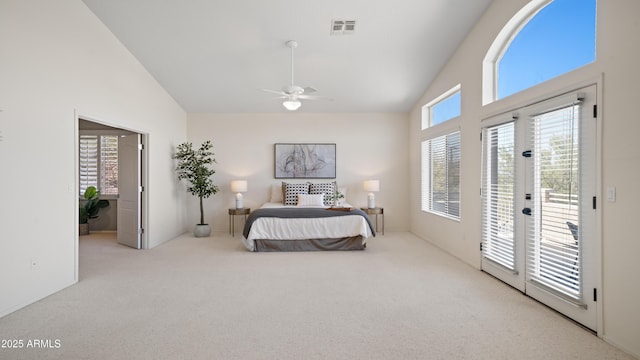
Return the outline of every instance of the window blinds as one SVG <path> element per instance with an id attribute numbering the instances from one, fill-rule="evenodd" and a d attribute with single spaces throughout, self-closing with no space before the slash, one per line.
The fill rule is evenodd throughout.
<path id="1" fill-rule="evenodd" d="M 579 187 L 579 133 L 580 105 L 571 105 L 556 110 L 533 116 L 531 132 L 533 148 L 531 166 L 533 189 L 531 220 L 527 228 L 527 247 L 532 251 L 527 251 L 527 278 L 574 299 L 581 299 L 580 272 L 581 268 L 579 230 L 580 226 Z"/>
<path id="2" fill-rule="evenodd" d="M 459 131 L 447 135 L 423 141 L 422 146 L 422 210 L 436 213 L 458 219 L 460 214 L 460 133 Z"/>
<path id="3" fill-rule="evenodd" d="M 515 129 L 514 122 L 483 129 L 482 204 L 482 253 L 484 257 L 512 271 L 516 271 L 515 262 L 514 212 L 515 198 Z"/>

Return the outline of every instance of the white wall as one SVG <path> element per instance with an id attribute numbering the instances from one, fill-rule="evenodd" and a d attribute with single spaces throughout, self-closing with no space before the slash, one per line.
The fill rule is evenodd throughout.
<path id="1" fill-rule="evenodd" d="M 147 235 L 152 246 L 172 238 L 184 231 L 183 220 L 185 197 L 174 180 L 171 156 L 174 146 L 186 138 L 186 114 L 133 57 L 79 0 L 3 0 L 0 4 L 0 124 L 1 205 L 0 210 L 0 317 L 72 284 L 77 281 L 78 205 L 76 170 L 77 116 L 148 134 L 148 193 L 149 201 Z"/>
<path id="2" fill-rule="evenodd" d="M 284 180 L 274 178 L 274 143 L 336 143 L 337 156 L 337 183 L 348 188 L 347 201 L 356 206 L 367 206 L 366 193 L 362 188 L 362 182 L 367 179 L 379 179 L 381 190 L 376 195 L 376 205 L 385 208 L 386 231 L 407 231 L 409 227 L 408 204 L 408 119 L 407 114 L 312 114 L 302 112 L 288 113 L 269 114 L 188 114 L 188 139 L 197 147 L 206 139 L 212 139 L 217 161 L 214 181 L 222 191 L 205 201 L 205 222 L 213 223 L 213 231 L 228 231 L 228 207 L 234 207 L 234 195 L 230 193 L 229 182 L 234 179 L 248 179 L 249 190 L 244 195 L 244 207 L 256 208 L 269 200 L 270 186 Z M 196 198 L 189 196 L 188 217 L 191 224 L 196 224 L 200 217 Z M 319 182 L 327 180 L 310 180 Z"/>
<path id="3" fill-rule="evenodd" d="M 411 213 L 411 228 L 413 232 L 476 267 L 480 267 L 480 201 L 478 193 L 480 185 L 480 120 L 492 114 L 502 112 L 581 82 L 599 78 L 603 75 L 605 85 L 600 88 L 604 101 L 599 104 L 602 111 L 602 187 L 616 186 L 618 198 L 615 203 L 600 201 L 602 220 L 602 287 L 600 295 L 603 323 L 599 325 L 599 336 L 640 358 L 640 312 L 636 306 L 640 297 L 640 282 L 637 277 L 640 272 L 640 242 L 633 226 L 637 217 L 636 206 L 640 201 L 640 192 L 636 186 L 640 171 L 640 154 L 633 149 L 640 127 L 635 102 L 640 94 L 638 87 L 640 83 L 640 43 L 636 40 L 640 31 L 640 1 L 634 0 L 598 1 L 597 48 L 597 61 L 578 70 L 527 91 L 483 107 L 481 89 L 482 61 L 494 38 L 508 20 L 529 1 L 523 0 L 495 0 L 455 54 L 410 113 Z M 462 220 L 458 223 L 420 212 L 420 163 L 419 144 L 421 139 L 420 122 L 421 106 L 458 83 L 462 83 L 462 113 L 461 117 L 462 137 Z"/>

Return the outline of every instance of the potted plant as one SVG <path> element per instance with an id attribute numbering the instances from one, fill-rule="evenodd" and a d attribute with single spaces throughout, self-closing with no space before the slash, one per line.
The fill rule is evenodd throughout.
<path id="1" fill-rule="evenodd" d="M 179 180 L 187 180 L 188 184 L 187 191 L 199 198 L 200 218 L 200 223 L 196 225 L 194 232 L 195 237 L 207 237 L 211 234 L 209 225 L 204 223 L 203 199 L 215 194 L 219 191 L 218 187 L 214 184 L 211 177 L 216 171 L 208 167 L 215 162 L 214 153 L 209 150 L 212 148 L 211 140 L 207 140 L 196 150 L 193 149 L 192 143 L 186 142 L 178 145 L 177 150 L 173 158 L 179 160 L 176 169 Z"/>
<path id="2" fill-rule="evenodd" d="M 84 203 L 79 209 L 79 235 L 85 235 L 89 234 L 89 219 L 97 218 L 100 209 L 110 206 L 108 200 L 100 200 L 100 192 L 93 186 L 89 186 L 84 193 Z"/>
<path id="3" fill-rule="evenodd" d="M 344 196 L 344 194 L 340 192 L 340 191 L 336 189 L 334 193 L 334 194 L 329 196 L 330 199 L 333 200 L 333 204 L 332 207 L 342 207 Z"/>

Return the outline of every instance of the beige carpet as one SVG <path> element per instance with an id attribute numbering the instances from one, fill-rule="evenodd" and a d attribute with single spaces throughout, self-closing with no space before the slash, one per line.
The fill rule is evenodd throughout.
<path id="1" fill-rule="evenodd" d="M 116 244 L 110 235 L 100 234 L 81 237 L 80 256 L 80 283 L 0 319 L 0 339 L 49 340 L 51 349 L 0 349 L 0 359 L 600 359 L 633 359 L 567 319 L 492 278 L 460 262 L 409 233 L 389 233 L 370 240 L 367 250 L 350 252 L 251 253 L 243 249 L 238 239 L 225 234 L 216 234 L 210 238 L 198 239 L 185 235 L 151 250 L 137 251 Z"/>

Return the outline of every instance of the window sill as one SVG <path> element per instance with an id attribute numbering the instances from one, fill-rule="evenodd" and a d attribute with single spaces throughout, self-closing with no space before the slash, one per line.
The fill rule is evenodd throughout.
<path id="1" fill-rule="evenodd" d="M 110 201 L 114 200 L 118 200 L 119 196 L 120 195 L 100 195 L 100 199 L 103 200 L 108 200 Z M 87 200 L 82 196 L 80 196 L 79 199 L 80 200 L 82 201 Z"/>

